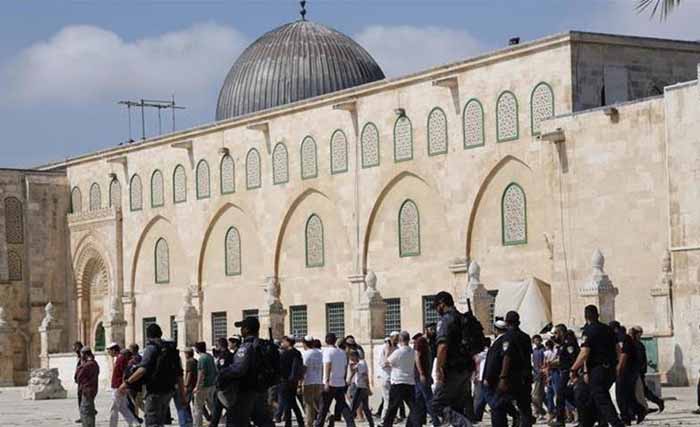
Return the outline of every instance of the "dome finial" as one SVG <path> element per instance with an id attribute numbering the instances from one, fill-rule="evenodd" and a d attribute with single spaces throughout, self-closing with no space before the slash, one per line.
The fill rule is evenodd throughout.
<path id="1" fill-rule="evenodd" d="M 300 14 L 303 21 L 305 21 L 305 17 L 307 12 L 305 6 L 306 6 L 306 2 L 305 0 L 301 0 L 300 3 L 301 7 Z"/>

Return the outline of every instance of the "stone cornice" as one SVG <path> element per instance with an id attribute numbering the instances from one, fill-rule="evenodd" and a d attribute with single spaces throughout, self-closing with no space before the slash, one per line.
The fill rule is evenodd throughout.
<path id="1" fill-rule="evenodd" d="M 75 213 L 68 214 L 67 218 L 69 227 L 73 228 L 73 227 L 104 222 L 111 221 L 115 221 L 121 215 L 121 210 L 114 207 L 110 207 L 97 210 L 91 210 Z"/>

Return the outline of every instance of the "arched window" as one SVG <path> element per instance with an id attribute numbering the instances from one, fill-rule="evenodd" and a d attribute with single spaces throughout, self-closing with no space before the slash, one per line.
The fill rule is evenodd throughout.
<path id="1" fill-rule="evenodd" d="M 317 151 L 317 147 L 314 139 L 309 136 L 304 138 L 301 144 L 300 152 L 301 174 L 302 179 L 316 178 L 318 174 Z"/>
<path id="2" fill-rule="evenodd" d="M 420 245 L 420 218 L 418 209 L 416 205 L 411 199 L 404 201 L 400 208 L 398 218 L 399 242 L 399 253 L 401 257 L 415 256 L 420 255 L 421 248 Z"/>
<path id="3" fill-rule="evenodd" d="M 471 99 L 465 105 L 463 113 L 463 122 L 464 148 L 468 148 L 481 146 L 485 144 L 484 129 L 484 113 L 482 104 L 476 99 Z"/>
<path id="4" fill-rule="evenodd" d="M 531 95 L 530 105 L 531 109 L 531 129 L 532 135 L 538 135 L 540 132 L 540 125 L 542 121 L 554 117 L 555 112 L 554 109 L 554 95 L 551 86 L 545 82 L 540 82 L 534 89 Z"/>
<path id="5" fill-rule="evenodd" d="M 10 250 L 7 254 L 8 275 L 9 281 L 21 281 L 23 273 L 22 258 L 17 252 Z"/>
<path id="6" fill-rule="evenodd" d="M 395 162 L 407 161 L 413 158 L 412 124 L 409 118 L 405 115 L 400 117 L 395 121 L 394 132 L 394 158 Z"/>
<path id="7" fill-rule="evenodd" d="M 448 151 L 448 134 L 447 119 L 446 115 L 442 109 L 436 106 L 430 113 L 428 117 L 427 125 L 428 155 L 446 154 Z"/>
<path id="8" fill-rule="evenodd" d="M 161 238 L 156 242 L 155 249 L 155 279 L 156 283 L 168 283 L 170 278 L 169 271 L 170 264 L 169 263 L 169 249 L 167 241 L 163 238 Z"/>
<path id="9" fill-rule="evenodd" d="M 379 138 L 379 133 L 377 128 L 373 123 L 369 122 L 363 128 L 361 135 L 361 145 L 362 167 L 366 168 L 378 166 L 380 163 Z"/>
<path id="10" fill-rule="evenodd" d="M 305 230 L 306 244 L 306 266 L 311 268 L 316 267 L 322 267 L 324 264 L 324 234 L 322 221 L 316 214 L 312 214 L 307 221 Z"/>
<path id="11" fill-rule="evenodd" d="M 261 161 L 259 153 L 255 148 L 249 150 L 246 159 L 246 185 L 247 189 L 255 189 L 261 187 Z"/>
<path id="12" fill-rule="evenodd" d="M 348 171 L 348 155 L 347 140 L 346 136 L 342 130 L 338 129 L 333 134 L 331 138 L 330 148 L 331 174 L 343 173 Z"/>
<path id="13" fill-rule="evenodd" d="M 142 210 L 143 206 L 143 192 L 142 183 L 138 174 L 134 174 L 130 181 L 130 207 L 131 211 L 137 211 Z"/>
<path id="14" fill-rule="evenodd" d="M 230 227 L 225 236 L 225 271 L 227 276 L 241 275 L 241 243 L 239 231 L 234 227 Z"/>
<path id="15" fill-rule="evenodd" d="M 106 346 L 106 338 L 105 329 L 102 322 L 99 322 L 95 329 L 94 346 L 94 351 L 104 351 Z"/>
<path id="16" fill-rule="evenodd" d="M 187 198 L 187 178 L 185 168 L 181 165 L 177 165 L 174 170 L 173 175 L 173 199 L 174 203 L 179 203 L 186 202 Z"/>
<path id="17" fill-rule="evenodd" d="M 164 205 L 164 181 L 162 173 L 159 169 L 153 172 L 151 179 L 151 207 L 159 207 Z"/>
<path id="18" fill-rule="evenodd" d="M 286 146 L 280 142 L 275 145 L 273 152 L 273 184 L 281 184 L 289 182 L 288 159 L 288 152 Z"/>
<path id="19" fill-rule="evenodd" d="M 509 91 L 504 91 L 499 97 L 497 103 L 496 117 L 497 127 L 497 141 L 500 142 L 508 141 L 517 139 L 519 136 L 518 109 L 517 99 L 513 93 Z"/>
<path id="20" fill-rule="evenodd" d="M 198 199 L 209 198 L 210 196 L 210 171 L 208 163 L 204 160 L 200 160 L 197 165 L 196 172 L 196 191 Z"/>
<path id="21" fill-rule="evenodd" d="M 220 167 L 220 176 L 221 194 L 230 194 L 235 192 L 235 171 L 234 160 L 230 155 L 226 155 L 222 157 Z"/>
<path id="22" fill-rule="evenodd" d="M 93 211 L 101 209 L 101 190 L 99 184 L 93 183 L 90 188 L 89 197 L 89 211 Z"/>
<path id="23" fill-rule="evenodd" d="M 6 242 L 12 244 L 19 244 L 23 243 L 23 209 L 21 201 L 14 197 L 7 197 L 4 201 L 5 227 L 5 234 Z"/>
<path id="24" fill-rule="evenodd" d="M 121 208 L 122 201 L 121 196 L 121 185 L 118 179 L 114 178 L 110 183 L 109 194 L 109 199 L 110 207 Z"/>
<path id="25" fill-rule="evenodd" d="M 517 183 L 511 183 L 506 188 L 503 194 L 501 206 L 502 210 L 502 241 L 503 245 L 515 245 L 527 243 L 526 197 L 522 188 Z"/>
<path id="26" fill-rule="evenodd" d="M 82 211 L 82 195 L 80 190 L 77 186 L 72 189 L 71 194 L 71 211 L 74 213 L 78 213 Z"/>

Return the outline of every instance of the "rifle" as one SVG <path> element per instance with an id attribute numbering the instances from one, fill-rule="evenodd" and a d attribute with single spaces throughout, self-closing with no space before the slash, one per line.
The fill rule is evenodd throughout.
<path id="1" fill-rule="evenodd" d="M 269 327 L 268 329 L 268 333 L 270 342 L 273 342 L 273 336 L 272 327 Z"/>
<path id="2" fill-rule="evenodd" d="M 472 312 L 471 302 L 469 298 L 467 300 L 468 312 Z"/>

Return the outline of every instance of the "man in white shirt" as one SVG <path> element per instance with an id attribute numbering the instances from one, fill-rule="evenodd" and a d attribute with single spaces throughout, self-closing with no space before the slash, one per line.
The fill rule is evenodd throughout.
<path id="1" fill-rule="evenodd" d="M 316 418 L 321 407 L 323 386 L 323 356 L 320 348 L 316 348 L 313 336 L 305 336 L 302 342 L 304 350 L 302 355 L 303 359 L 304 372 L 303 385 L 303 399 L 306 419 L 308 423 L 313 423 Z"/>
<path id="2" fill-rule="evenodd" d="M 381 423 L 385 419 L 388 411 L 389 403 L 389 396 L 391 384 L 390 377 L 391 379 L 391 366 L 387 365 L 386 363 L 390 355 L 396 350 L 399 336 L 399 331 L 394 331 L 385 339 L 385 343 L 383 347 L 379 362 L 378 376 L 379 382 L 381 386 L 383 410 L 381 412 Z"/>
<path id="3" fill-rule="evenodd" d="M 352 399 L 351 408 L 351 413 L 356 415 L 358 408 L 361 408 L 370 427 L 374 427 L 374 423 L 369 405 L 369 396 L 372 394 L 369 386 L 369 372 L 367 364 L 365 360 L 361 358 L 358 351 L 352 350 L 350 353 L 350 362 L 351 378 L 356 389 Z"/>
<path id="4" fill-rule="evenodd" d="M 414 420 L 415 384 L 415 364 L 416 360 L 415 351 L 409 346 L 410 340 L 410 336 L 408 332 L 404 331 L 399 334 L 399 347 L 391 353 L 386 362 L 386 365 L 391 367 L 391 377 L 390 375 L 391 386 L 389 396 L 389 401 L 387 413 L 383 421 L 383 427 L 392 427 L 395 418 L 400 405 L 405 402 L 409 409 L 409 413 L 406 422 L 406 427 L 418 427 L 419 423 Z"/>
<path id="5" fill-rule="evenodd" d="M 347 427 L 355 427 L 354 419 L 349 409 L 345 400 L 345 393 L 346 383 L 345 379 L 348 360 L 345 352 L 336 346 L 337 339 L 334 333 L 328 333 L 325 340 L 327 347 L 323 349 L 323 388 L 321 409 L 314 423 L 314 427 L 322 427 L 329 411 L 331 403 L 335 400 L 335 414 L 338 415 L 342 414 L 346 422 Z M 332 417 L 329 426 L 333 427 L 334 421 L 336 417 Z"/>

